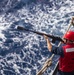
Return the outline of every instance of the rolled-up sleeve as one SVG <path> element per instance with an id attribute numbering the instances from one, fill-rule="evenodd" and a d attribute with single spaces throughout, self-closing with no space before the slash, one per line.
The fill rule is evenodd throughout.
<path id="1" fill-rule="evenodd" d="M 51 52 L 57 55 L 59 55 L 63 57 L 64 55 L 62 46 L 58 47 L 53 45 L 52 48 Z"/>

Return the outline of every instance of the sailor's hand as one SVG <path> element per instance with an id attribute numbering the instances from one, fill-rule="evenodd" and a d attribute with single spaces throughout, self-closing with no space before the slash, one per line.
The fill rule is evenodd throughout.
<path id="1" fill-rule="evenodd" d="M 46 40 L 49 39 L 45 34 L 44 37 Z"/>
<path id="2" fill-rule="evenodd" d="M 48 42 L 49 41 L 50 43 L 50 40 L 48 36 L 44 35 L 45 40 Z"/>
<path id="3" fill-rule="evenodd" d="M 72 17 L 71 24 L 74 25 L 74 17 Z"/>

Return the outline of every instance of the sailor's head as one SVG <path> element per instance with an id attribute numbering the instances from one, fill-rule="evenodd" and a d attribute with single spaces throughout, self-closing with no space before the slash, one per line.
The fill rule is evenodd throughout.
<path id="1" fill-rule="evenodd" d="M 72 43 L 70 44 L 74 43 L 74 31 L 69 31 L 64 35 L 63 39 L 64 38 L 65 43 Z"/>

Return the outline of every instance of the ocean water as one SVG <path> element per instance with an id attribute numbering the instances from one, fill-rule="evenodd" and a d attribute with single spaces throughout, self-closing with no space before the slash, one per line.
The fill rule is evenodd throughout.
<path id="1" fill-rule="evenodd" d="M 57 35 L 61 37 L 62 37 L 65 32 L 66 31 L 72 17 L 73 15 L 74 17 L 74 0 L 55 0 L 0 0 L 0 75 L 36 75 L 39 70 L 41 69 L 47 59 L 51 57 L 52 53 L 49 52 L 47 48 L 46 42 L 43 36 L 38 35 L 34 33 L 26 31 L 21 31 L 16 29 L 18 25 L 19 26 L 22 26 L 29 29 L 37 31 L 42 32 L 49 34 Z M 52 72 L 55 66 L 57 61 L 58 61 L 59 56 L 55 55 L 53 59 L 51 67 L 48 68 L 43 75 L 52 75 Z M 57 43 L 53 43 L 57 45 L 59 44 Z M 73 27 L 70 28 L 73 29 Z"/>

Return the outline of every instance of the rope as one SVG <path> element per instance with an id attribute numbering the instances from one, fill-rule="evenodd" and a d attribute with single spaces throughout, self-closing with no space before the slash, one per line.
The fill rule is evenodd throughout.
<path id="1" fill-rule="evenodd" d="M 41 70 L 36 74 L 38 75 L 42 75 L 46 70 L 52 63 L 52 59 L 54 55 L 54 53 L 45 63 Z"/>

